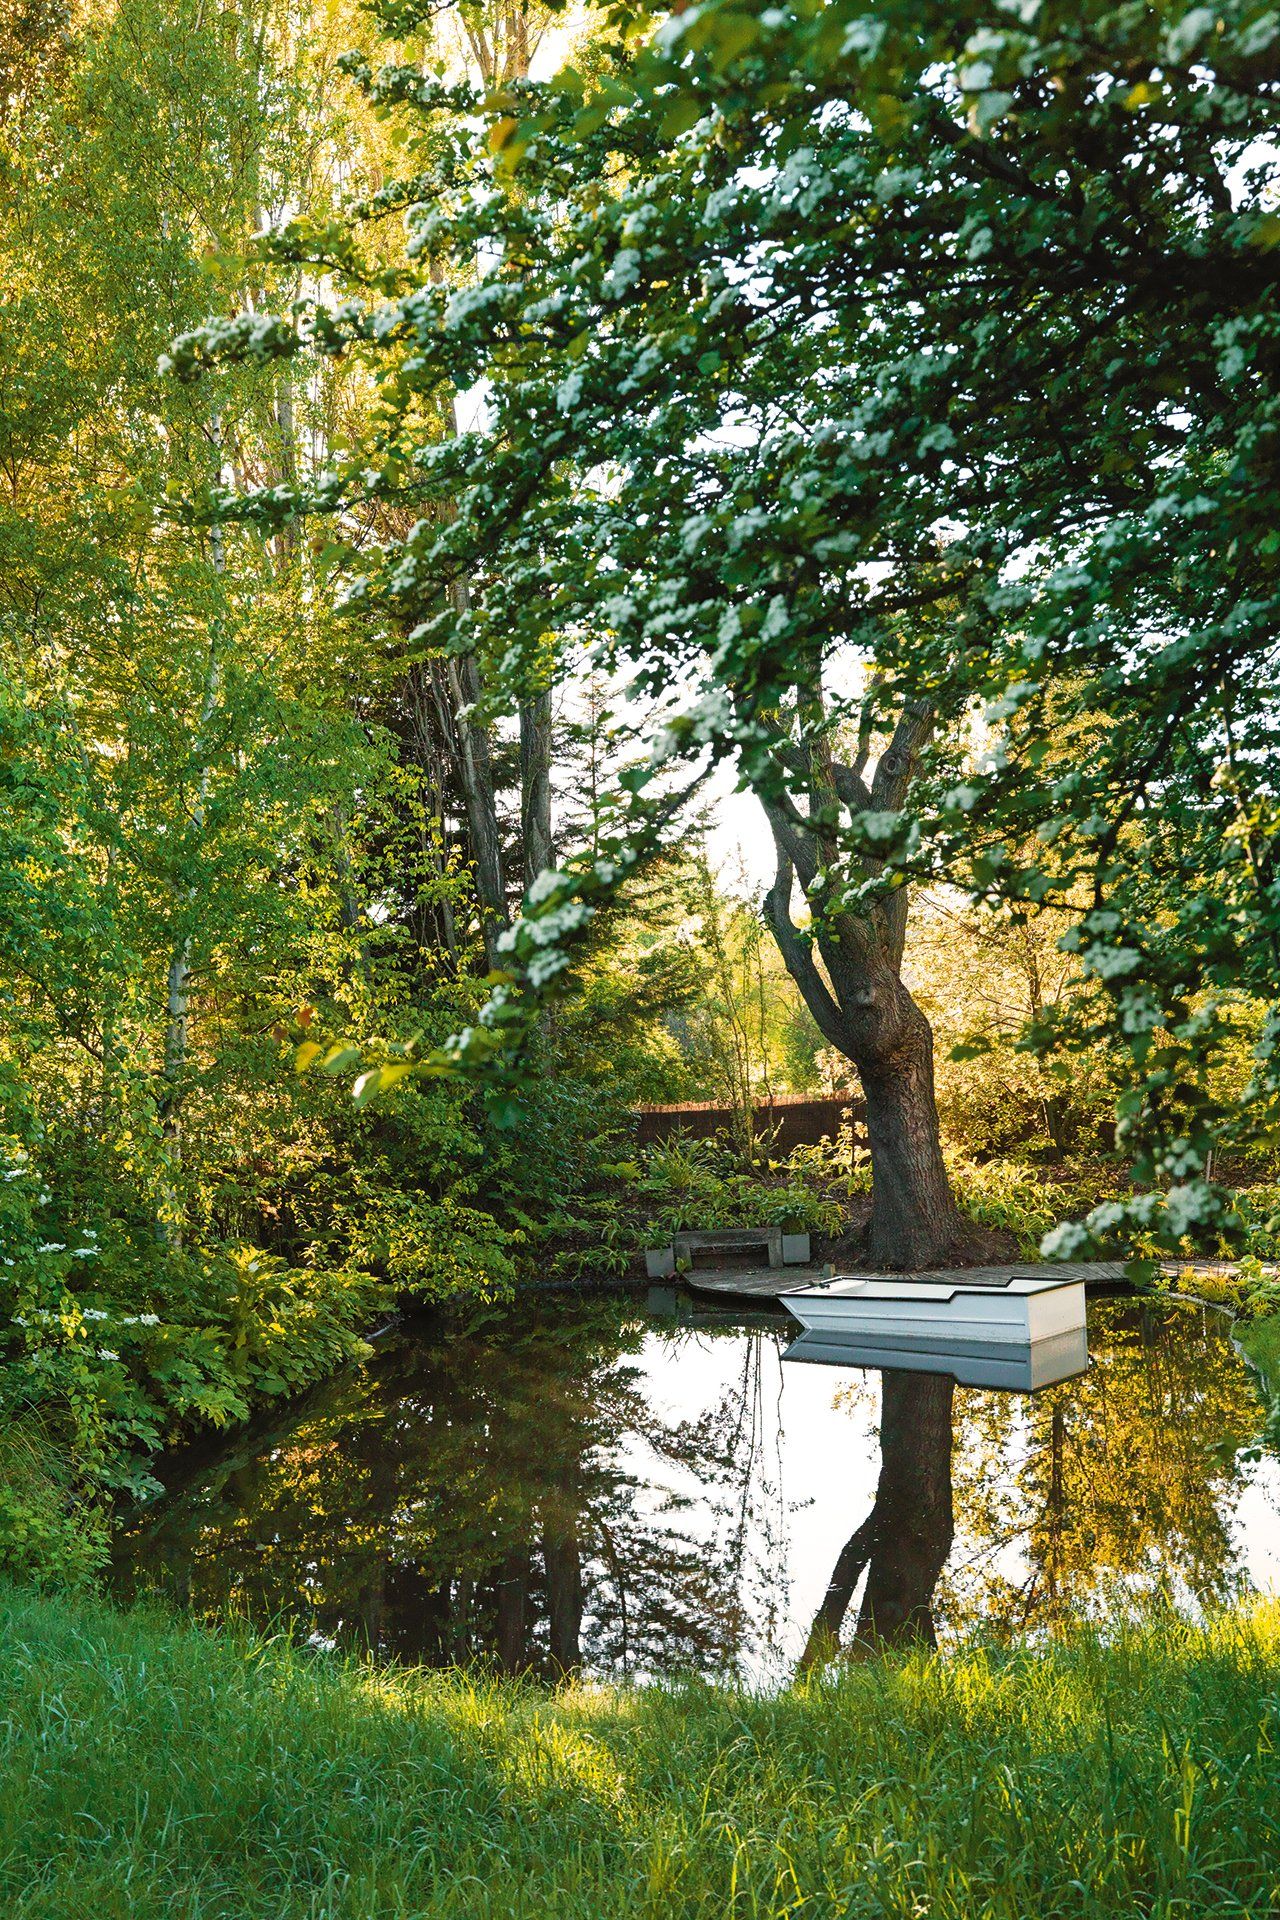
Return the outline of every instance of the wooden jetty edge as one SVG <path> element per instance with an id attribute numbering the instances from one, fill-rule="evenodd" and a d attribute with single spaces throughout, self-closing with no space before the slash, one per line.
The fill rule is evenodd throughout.
<path id="1" fill-rule="evenodd" d="M 797 1289 L 819 1285 L 832 1278 L 884 1281 L 926 1282 L 949 1287 L 1004 1285 L 1015 1276 L 1084 1282 L 1087 1291 L 1118 1292 L 1128 1289 L 1125 1261 L 1068 1262 L 1029 1261 L 965 1268 L 894 1272 L 853 1269 L 835 1274 L 812 1267 L 689 1270 L 675 1278 L 694 1293 L 729 1301 L 765 1303 Z M 1230 1260 L 1190 1259 L 1166 1259 L 1159 1262 L 1163 1271 L 1173 1276 L 1228 1277 L 1236 1271 L 1238 1263 Z"/>

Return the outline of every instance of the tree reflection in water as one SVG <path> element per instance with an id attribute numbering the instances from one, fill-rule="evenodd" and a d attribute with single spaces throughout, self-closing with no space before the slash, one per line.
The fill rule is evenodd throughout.
<path id="1" fill-rule="evenodd" d="M 954 1627 L 978 1613 L 995 1633 L 1010 1635 L 1084 1616 L 1103 1617 L 1163 1594 L 1176 1604 L 1210 1605 L 1239 1590 L 1243 1577 L 1232 1520 L 1245 1479 L 1235 1456 L 1259 1434 L 1261 1415 L 1255 1388 L 1231 1343 L 1224 1316 L 1199 1308 L 1116 1302 L 1095 1316 L 1105 1327 L 1086 1375 L 1031 1397 L 961 1393 L 956 1493 L 967 1537 L 938 1594 L 939 1615 Z"/>
<path id="2" fill-rule="evenodd" d="M 734 1474 L 735 1440 L 710 1419 L 687 1423 L 665 1419 L 650 1406 L 632 1358 L 649 1330 L 645 1318 L 611 1305 L 493 1321 L 429 1344 L 406 1342 L 311 1398 L 283 1428 L 247 1440 L 130 1533 L 119 1557 L 119 1584 L 127 1592 L 157 1585 L 200 1612 L 242 1611 L 257 1622 L 287 1614 L 320 1639 L 366 1645 L 380 1655 L 440 1666 L 485 1657 L 507 1670 L 562 1676 L 585 1662 L 596 1673 L 726 1669 L 736 1663 L 744 1625 L 742 1531 L 729 1524 L 716 1539 L 690 1537 L 685 1524 L 694 1496 L 656 1490 L 622 1462 L 645 1451 L 701 1488 L 751 1482 L 755 1466 Z M 745 1375 L 740 1415 L 753 1390 Z"/>
<path id="3" fill-rule="evenodd" d="M 1033 1395 L 956 1389 L 949 1380 L 886 1371 L 882 1385 L 880 1478 L 873 1508 L 840 1552 L 800 1660 L 802 1670 L 832 1657 L 861 1575 L 867 1576 L 852 1642 L 853 1651 L 914 1639 L 934 1646 L 938 1619 L 955 1628 L 981 1621 L 986 1632 L 1006 1637 L 1077 1618 L 1112 1614 L 1155 1597 L 1204 1606 L 1241 1589 L 1242 1575 L 1230 1524 L 1242 1482 L 1235 1456 L 1259 1431 L 1258 1399 L 1220 1320 L 1198 1309 L 1125 1304 L 1094 1309 L 1093 1362 L 1086 1374 Z M 960 1550 L 950 1567 L 956 1505 L 962 1521 Z"/>
<path id="4" fill-rule="evenodd" d="M 881 1386 L 880 1473 L 873 1509 L 841 1550 L 801 1658 L 801 1669 L 818 1664 L 836 1651 L 843 1622 L 861 1575 L 867 1574 L 854 1642 L 862 1649 L 916 1639 L 935 1645 L 933 1595 L 951 1549 L 953 1534 L 952 1460 L 954 1382 L 945 1376 L 885 1370 Z"/>
<path id="5" fill-rule="evenodd" d="M 1232 1517 L 1243 1479 L 1234 1454 L 1259 1425 L 1251 1384 L 1221 1326 L 1198 1315 L 1125 1306 L 1090 1307 L 1094 1361 L 1088 1375 L 1033 1396 L 956 1389 L 941 1376 L 884 1374 L 876 1497 L 842 1548 L 833 1539 L 830 1583 L 811 1624 L 789 1613 L 792 1511 L 782 1497 L 786 1395 L 809 1396 L 841 1378 L 778 1365 L 784 1330 L 658 1328 L 636 1307 L 614 1301 L 490 1317 L 436 1341 L 408 1338 L 297 1406 L 282 1423 L 240 1435 L 132 1530 L 121 1547 L 117 1584 L 127 1593 L 156 1585 L 201 1612 L 242 1611 L 259 1623 L 286 1616 L 320 1640 L 367 1646 L 381 1656 L 443 1665 L 478 1658 L 552 1679 L 582 1666 L 599 1674 L 745 1670 L 776 1670 L 805 1641 L 802 1665 L 888 1641 L 933 1640 L 976 1623 L 1012 1635 L 1163 1589 L 1201 1604 L 1227 1594 L 1240 1580 Z M 829 1448 L 795 1489 L 802 1501 L 842 1471 Z M 733 1362 L 711 1394 L 689 1343 Z M 655 1382 L 685 1396 L 684 1418 L 658 1408 Z M 867 1443 L 850 1425 L 846 1473 L 859 1470 Z"/>

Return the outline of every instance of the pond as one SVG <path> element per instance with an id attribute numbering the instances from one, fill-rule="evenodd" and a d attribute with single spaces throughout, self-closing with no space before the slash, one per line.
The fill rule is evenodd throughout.
<path id="1" fill-rule="evenodd" d="M 378 1656 L 440 1665 L 482 1656 L 509 1670 L 639 1677 L 693 1670 L 769 1684 L 858 1635 L 916 1633 L 944 1642 L 980 1629 L 1004 1637 L 1040 1632 L 1069 1616 L 1112 1616 L 1159 1591 L 1190 1612 L 1244 1590 L 1280 1591 L 1280 1461 L 1251 1449 L 1262 1420 L 1256 1390 L 1219 1314 L 1191 1307 L 1090 1300 L 1088 1371 L 1033 1394 L 957 1387 L 938 1376 L 795 1364 L 781 1358 L 795 1328 L 782 1315 L 742 1317 L 657 1294 L 591 1301 L 549 1298 L 448 1329 L 398 1329 L 366 1363 L 213 1451 L 170 1463 L 170 1488 L 122 1539 L 113 1577 L 123 1596 L 157 1590 L 195 1611 L 284 1624 L 315 1643 L 368 1647 Z"/>

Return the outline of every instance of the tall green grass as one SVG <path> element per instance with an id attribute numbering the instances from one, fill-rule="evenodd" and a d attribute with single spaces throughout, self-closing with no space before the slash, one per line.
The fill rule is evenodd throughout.
<path id="1" fill-rule="evenodd" d="M 1086 1635 L 1037 1651 L 875 1661 L 771 1699 L 695 1686 L 630 1691 L 584 1688 L 555 1695 L 476 1676 L 379 1671 L 141 1614 L 12 1594 L 0 1597 L 0 1911 L 10 1920 L 560 1920 L 695 1916 L 718 1920 L 959 1920 L 1273 1915 L 1280 1903 L 1280 1605 L 1237 1611 L 1199 1630 L 1171 1622 L 1117 1635 L 1110 1646 Z"/>

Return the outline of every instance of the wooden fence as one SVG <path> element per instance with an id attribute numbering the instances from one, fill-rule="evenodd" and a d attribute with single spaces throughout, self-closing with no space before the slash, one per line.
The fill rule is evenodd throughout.
<path id="1" fill-rule="evenodd" d="M 856 1130 L 861 1130 L 866 1108 L 860 1096 L 845 1094 L 832 1096 L 780 1096 L 752 1108 L 752 1127 L 756 1136 L 776 1130 L 777 1150 L 783 1155 L 796 1146 L 835 1138 L 851 1116 Z M 640 1145 L 666 1140 L 677 1134 L 699 1139 L 734 1133 L 737 1121 L 733 1108 L 693 1103 L 638 1108 L 634 1116 Z"/>

